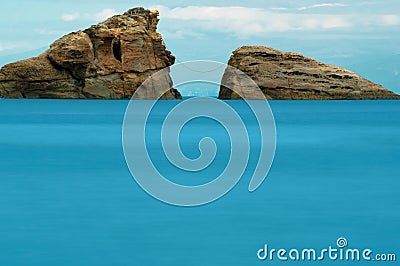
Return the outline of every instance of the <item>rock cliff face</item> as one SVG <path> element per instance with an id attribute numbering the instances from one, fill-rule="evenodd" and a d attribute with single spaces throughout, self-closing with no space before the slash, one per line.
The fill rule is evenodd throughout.
<path id="1" fill-rule="evenodd" d="M 230 65 L 242 71 L 253 79 L 262 91 L 267 99 L 400 99 L 400 96 L 388 90 L 377 84 L 373 83 L 346 69 L 336 66 L 321 63 L 297 53 L 283 52 L 268 47 L 250 46 L 244 46 L 234 51 L 228 63 Z M 240 83 L 240 78 L 236 72 L 230 71 L 228 67 L 224 74 L 222 83 L 228 84 L 235 90 L 239 91 L 246 98 L 259 98 L 253 94 Z M 225 87 L 221 86 L 219 94 L 219 98 L 224 99 L 230 99 L 241 98 L 238 94 Z"/>
<path id="2" fill-rule="evenodd" d="M 156 32 L 158 20 L 158 11 L 152 11 L 141 8 L 134 8 L 121 15 L 114 16 L 85 30 L 71 33 L 54 42 L 47 51 L 37 57 L 5 65 L 0 71 L 0 97 L 15 98 L 84 98 L 113 99 L 130 98 L 141 83 L 154 73 L 173 64 L 176 58 L 166 49 L 160 34 Z M 165 77 L 167 82 L 162 83 L 169 88 L 157 88 L 161 90 L 169 90 L 161 98 L 168 99 L 180 98 L 179 92 L 172 88 L 172 82 L 170 77 L 167 73 Z M 150 99 L 152 94 L 148 94 Z"/>

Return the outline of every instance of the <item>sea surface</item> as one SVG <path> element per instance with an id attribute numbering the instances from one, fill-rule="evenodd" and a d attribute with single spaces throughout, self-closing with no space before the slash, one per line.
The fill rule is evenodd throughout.
<path id="1" fill-rule="evenodd" d="M 277 124 L 277 148 L 273 165 L 266 179 L 259 189 L 252 193 L 247 190 L 252 171 L 258 159 L 256 126 L 243 101 L 226 101 L 246 118 L 252 149 L 248 169 L 236 187 L 217 201 L 198 207 L 177 207 L 156 200 L 140 188 L 132 177 L 124 159 L 121 134 L 124 114 L 128 101 L 44 100 L 21 100 L 1 99 L 0 104 L 0 265 L 10 266 L 25 265 L 56 266 L 85 265 L 183 265 L 361 265 L 396 265 L 400 259 L 400 101 L 269 101 Z M 371 249 L 374 253 L 397 254 L 397 262 L 346 262 L 337 260 L 281 262 L 277 257 L 260 261 L 256 253 L 267 244 L 269 249 L 337 248 L 336 240 L 341 237 L 347 240 L 347 248 Z M 205 135 L 212 136 L 222 152 L 229 149 L 226 132 L 216 123 L 200 119 L 185 127 L 181 135 L 182 151 L 196 158 L 198 140 Z M 188 176 L 183 172 L 170 178 L 177 182 L 199 184 L 212 180 L 212 175 L 224 167 L 225 156 L 221 155 L 207 175 Z M 152 157 L 161 170 L 168 169 L 158 142 L 149 143 Z M 172 109 L 180 101 L 164 101 L 159 103 L 157 113 L 162 115 Z M 162 120 L 154 119 L 149 137 L 157 140 Z"/>

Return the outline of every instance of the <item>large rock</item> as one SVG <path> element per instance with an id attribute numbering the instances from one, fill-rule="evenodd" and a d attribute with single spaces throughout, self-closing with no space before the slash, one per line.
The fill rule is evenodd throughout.
<path id="1" fill-rule="evenodd" d="M 166 49 L 160 34 L 156 32 L 158 20 L 158 11 L 152 11 L 141 8 L 134 8 L 121 15 L 114 16 L 85 30 L 71 33 L 54 42 L 46 52 L 36 57 L 6 65 L 0 70 L 0 97 L 15 98 L 86 98 L 113 99 L 130 98 L 139 86 L 151 75 L 157 71 L 173 64 L 176 58 Z M 162 91 L 168 91 L 161 98 L 168 99 L 180 98 L 179 92 L 172 88 L 172 82 L 168 72 L 165 72 L 167 82 L 162 82 L 163 86 L 157 88 L 158 91 L 153 94 L 147 94 L 147 98 L 154 98 Z"/>
<path id="2" fill-rule="evenodd" d="M 297 53 L 283 52 L 268 47 L 254 46 L 244 46 L 234 51 L 229 61 L 229 65 L 242 71 L 255 81 L 267 99 L 399 99 L 400 96 L 386 89 L 380 85 L 374 83 L 363 78 L 351 71 L 340 67 L 321 63 Z M 252 88 L 241 83 L 243 79 L 238 72 L 227 68 L 224 74 L 222 83 L 226 84 L 239 94 L 223 86 L 222 85 L 219 93 L 219 98 L 224 99 L 233 99 L 240 98 L 240 94 L 245 98 L 259 98 L 253 87 L 253 93 L 247 88 Z"/>

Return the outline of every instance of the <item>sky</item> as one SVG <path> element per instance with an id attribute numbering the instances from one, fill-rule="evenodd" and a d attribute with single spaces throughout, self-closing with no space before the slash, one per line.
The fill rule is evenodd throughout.
<path id="1" fill-rule="evenodd" d="M 294 51 L 323 62 L 348 68 L 368 79 L 400 94 L 400 0 L 363 0 L 359 1 L 333 0 L 320 1 L 304 0 L 292 1 L 251 0 L 247 1 L 229 0 L 169 1 L 99 0 L 61 1 L 47 0 L 41 1 L 15 0 L 3 2 L 0 12 L 0 65 L 37 55 L 47 49 L 52 42 L 69 32 L 87 28 L 115 14 L 122 13 L 131 8 L 140 6 L 161 11 L 158 30 L 162 34 L 167 47 L 176 57 L 178 62 L 193 60 L 212 60 L 226 63 L 234 50 L 243 45 L 265 45 L 284 51 Z"/>

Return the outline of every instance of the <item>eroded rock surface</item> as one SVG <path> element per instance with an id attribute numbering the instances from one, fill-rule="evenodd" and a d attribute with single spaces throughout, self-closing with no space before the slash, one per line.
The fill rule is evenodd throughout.
<path id="1" fill-rule="evenodd" d="M 253 79 L 262 91 L 264 95 L 267 99 L 399 99 L 400 96 L 388 90 L 381 86 L 363 78 L 352 71 L 336 66 L 325 64 L 306 57 L 298 53 L 286 52 L 282 52 L 269 47 L 259 46 L 244 46 L 234 51 L 227 65 L 229 65 L 242 71 Z M 229 84 L 229 86 L 240 93 L 234 92 L 226 87 L 221 86 L 219 94 L 219 98 L 224 99 L 232 99 L 241 98 L 238 94 L 242 94 L 244 98 L 259 98 L 257 94 L 252 92 L 251 87 L 241 83 L 242 78 L 234 71 L 230 71 L 228 67 L 224 74 L 222 83 Z"/>
<path id="2" fill-rule="evenodd" d="M 172 65 L 176 58 L 166 49 L 161 36 L 156 30 L 158 21 L 158 11 L 152 11 L 141 8 L 134 8 L 121 15 L 114 16 L 85 30 L 69 33 L 53 43 L 47 51 L 37 57 L 32 58 L 5 65 L 0 71 L 0 97 L 15 98 L 80 98 L 115 99 L 130 98 L 139 86 L 151 75 L 159 70 Z M 161 98 L 168 99 L 181 98 L 179 92 L 172 88 L 172 81 L 167 71 L 164 81 L 154 94 L 148 93 L 146 97 L 153 98 L 161 91 L 167 91 Z"/>

